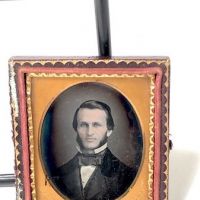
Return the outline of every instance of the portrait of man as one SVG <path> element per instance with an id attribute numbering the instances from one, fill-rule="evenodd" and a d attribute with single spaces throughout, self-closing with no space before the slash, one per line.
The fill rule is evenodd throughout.
<path id="1" fill-rule="evenodd" d="M 126 192 L 133 182 L 137 172 L 135 168 L 128 166 L 118 159 L 111 151 L 108 146 L 108 142 L 109 138 L 113 132 L 115 125 L 110 107 L 105 102 L 94 100 L 87 100 L 80 105 L 75 112 L 72 124 L 73 128 L 76 133 L 76 142 L 77 154 L 70 160 L 57 168 L 53 173 L 52 179 L 54 180 L 54 183 L 61 193 L 70 199 L 75 200 L 113 200 L 119 197 Z"/>

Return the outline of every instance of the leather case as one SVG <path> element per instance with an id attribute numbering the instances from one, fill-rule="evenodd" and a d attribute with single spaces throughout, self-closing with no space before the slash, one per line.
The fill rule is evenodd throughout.
<path id="1" fill-rule="evenodd" d="M 169 132 L 169 57 L 133 57 L 101 59 L 95 57 L 85 58 L 50 57 L 46 58 L 39 57 L 35 58 L 22 57 L 10 58 L 10 90 L 12 114 L 13 136 L 15 151 L 15 161 L 17 192 L 17 200 L 48 200 L 77 199 L 92 200 L 96 199 L 151 200 L 168 200 L 168 180 Z M 101 165 L 95 167 L 95 171 L 90 177 L 85 187 L 80 185 L 81 173 L 76 177 L 75 169 L 82 169 L 75 162 L 77 151 L 77 136 L 81 133 L 74 126 L 73 118 L 76 109 L 87 102 L 93 103 L 102 102 L 110 107 L 114 124 L 111 128 L 107 125 L 106 130 L 112 130 L 111 136 L 107 134 L 106 140 L 107 149 Z M 87 138 L 87 142 L 92 144 L 95 139 Z M 96 118 L 96 114 L 94 114 L 93 122 Z"/>

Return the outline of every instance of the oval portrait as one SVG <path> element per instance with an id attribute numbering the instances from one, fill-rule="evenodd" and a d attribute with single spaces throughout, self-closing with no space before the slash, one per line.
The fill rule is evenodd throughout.
<path id="1" fill-rule="evenodd" d="M 65 90 L 59 95 L 55 99 L 48 108 L 41 125 L 40 147 L 41 159 L 44 171 L 51 185 L 64 199 L 81 200 L 113 200 L 122 196 L 128 192 L 129 188 L 133 187 L 139 173 L 143 155 L 143 139 L 142 132 L 139 120 L 132 103 L 118 90 L 106 84 L 93 82 L 84 82 L 72 86 Z"/>

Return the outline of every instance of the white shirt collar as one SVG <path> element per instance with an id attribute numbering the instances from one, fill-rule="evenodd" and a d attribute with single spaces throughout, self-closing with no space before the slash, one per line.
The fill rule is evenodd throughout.
<path id="1" fill-rule="evenodd" d="M 107 148 L 107 143 L 105 143 L 105 144 L 98 148 L 93 150 L 95 155 L 96 154 L 97 154 L 101 152 Z M 77 144 L 76 147 L 79 152 L 82 153 L 80 146 Z"/>

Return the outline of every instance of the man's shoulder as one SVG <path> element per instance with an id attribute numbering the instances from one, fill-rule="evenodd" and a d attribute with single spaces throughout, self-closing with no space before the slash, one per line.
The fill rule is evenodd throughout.
<path id="1" fill-rule="evenodd" d="M 109 172 L 110 173 L 117 173 L 122 172 L 122 173 L 124 172 L 129 173 L 127 172 L 133 173 L 134 169 L 134 168 L 128 166 L 122 162 L 108 149 L 107 149 L 104 159 L 103 163 L 105 170 L 106 168 Z"/>
<path id="2" fill-rule="evenodd" d="M 105 157 L 102 169 L 102 173 L 106 179 L 109 186 L 109 188 L 113 196 L 114 197 L 118 197 L 126 191 L 131 184 L 135 178 L 136 174 L 136 171 L 134 167 L 130 167 L 125 164 L 118 159 L 110 150 L 108 150 L 105 155 Z"/>
<path id="3" fill-rule="evenodd" d="M 60 175 L 64 175 L 71 172 L 73 170 L 78 166 L 78 162 L 77 153 L 72 159 L 60 166 L 56 169 L 56 174 Z"/>
<path id="4" fill-rule="evenodd" d="M 126 168 L 127 167 L 128 169 L 128 166 L 122 162 L 121 163 L 120 159 L 115 156 L 110 150 L 111 149 L 107 149 L 104 159 L 105 162 L 108 162 L 113 164 L 117 166 L 125 167 Z"/>

